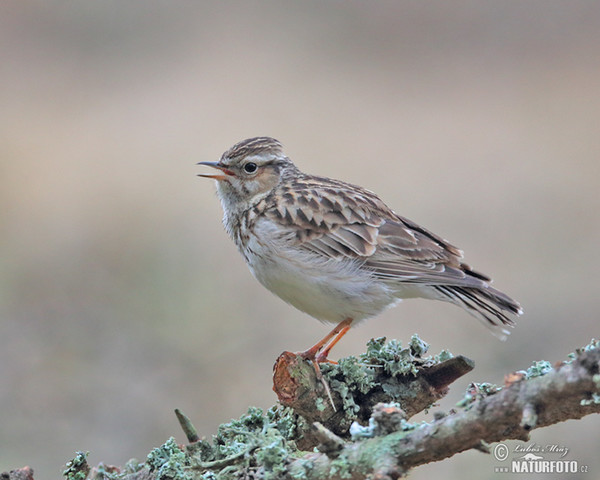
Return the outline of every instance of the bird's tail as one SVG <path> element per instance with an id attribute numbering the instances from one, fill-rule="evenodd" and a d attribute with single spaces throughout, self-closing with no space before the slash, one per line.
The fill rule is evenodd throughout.
<path id="1" fill-rule="evenodd" d="M 481 321 L 497 337 L 504 341 L 510 332 L 506 327 L 513 327 L 515 324 L 514 318 L 522 314 L 523 312 L 518 302 L 514 300 L 502 292 L 490 286 L 485 285 L 480 287 L 438 286 L 434 287 L 442 294 L 444 300 L 449 301 L 461 307 Z"/>

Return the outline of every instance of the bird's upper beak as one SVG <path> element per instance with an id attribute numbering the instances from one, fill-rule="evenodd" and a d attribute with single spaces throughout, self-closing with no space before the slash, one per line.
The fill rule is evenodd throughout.
<path id="1" fill-rule="evenodd" d="M 220 170 L 224 174 L 198 174 L 199 177 L 209 178 L 217 180 L 225 180 L 229 176 L 234 176 L 234 172 L 233 172 L 218 162 L 199 162 L 198 165 L 205 165 Z"/>

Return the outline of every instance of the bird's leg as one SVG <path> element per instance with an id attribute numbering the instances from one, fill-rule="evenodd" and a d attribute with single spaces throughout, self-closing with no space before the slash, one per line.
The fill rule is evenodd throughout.
<path id="1" fill-rule="evenodd" d="M 327 362 L 338 363 L 327 359 L 328 355 L 331 350 L 349 330 L 351 326 L 351 319 L 350 322 L 342 327 L 342 328 L 336 335 L 318 355 L 317 354 L 316 361 L 318 363 L 322 363 Z M 338 325 L 338 326 L 345 322 L 345 321 Z"/>
<path id="2" fill-rule="evenodd" d="M 331 362 L 326 358 L 333 347 L 347 332 L 350 329 L 353 319 L 348 318 L 342 321 L 321 340 L 304 352 L 299 352 L 298 355 L 307 360 L 311 361 L 314 367 L 317 378 L 320 380 L 328 396 L 334 411 L 336 411 L 330 389 L 322 374 L 319 366 L 319 362 Z"/>
<path id="3" fill-rule="evenodd" d="M 352 322 L 352 319 L 348 318 L 341 322 L 322 339 L 313 346 L 307 350 L 298 354 L 307 360 L 316 361 L 320 361 L 322 362 L 327 361 L 327 355 L 331 349 L 348 330 Z"/>

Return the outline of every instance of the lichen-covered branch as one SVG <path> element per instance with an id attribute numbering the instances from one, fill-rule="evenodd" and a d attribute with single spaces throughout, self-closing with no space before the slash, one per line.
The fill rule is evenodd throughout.
<path id="1" fill-rule="evenodd" d="M 510 439 L 528 440 L 530 430 L 595 413 L 600 413 L 600 349 L 597 345 L 582 352 L 573 360 L 548 371 L 542 375 L 535 376 L 535 369 L 511 377 L 507 386 L 497 391 L 469 392 L 470 399 L 464 408 L 431 422 L 389 434 L 346 445 L 334 459 L 324 454 L 317 454 L 297 460 L 290 468 L 290 473 L 297 469 L 306 469 L 307 478 L 343 478 L 335 471 L 338 464 L 352 465 L 351 476 L 346 478 L 363 479 L 370 473 L 377 473 L 383 478 L 394 478 L 419 465 L 443 459 L 468 449 L 484 447 L 486 443 Z"/>
<path id="2" fill-rule="evenodd" d="M 405 349 L 396 341 L 385 342 L 385 338 L 372 339 L 367 345 L 367 351 L 358 357 L 342 358 L 337 365 L 329 364 L 321 365 L 319 370 L 301 356 L 285 351 L 278 359 L 274 367 L 274 389 L 281 404 L 290 408 L 305 421 L 298 426 L 295 441 L 300 450 L 311 450 L 319 441 L 314 436 L 316 431 L 312 426 L 315 421 L 344 439 L 350 439 L 350 427 L 356 422 L 366 425 L 376 404 L 394 402 L 402 408 L 403 419 L 407 419 L 428 408 L 447 393 L 450 384 L 473 369 L 475 363 L 463 356 L 454 357 L 447 350 L 435 356 L 426 356 L 429 346 L 415 335 Z"/>
<path id="3" fill-rule="evenodd" d="M 529 369 L 507 375 L 503 387 L 487 384 L 472 384 L 455 410 L 448 413 L 435 412 L 431 422 L 408 423 L 409 416 L 428 407 L 447 392 L 450 383 L 473 367 L 472 361 L 443 352 L 435 357 L 427 356 L 427 345 L 415 336 L 404 350 L 398 342 L 377 339 L 370 342 L 366 353 L 357 358 L 342 359 L 338 365 L 322 366 L 322 378 L 312 365 L 288 353 L 276 366 L 275 389 L 282 401 L 293 407 L 276 406 L 265 412 L 253 407 L 238 420 L 221 425 L 211 441 L 200 439 L 190 420 L 179 411 L 177 416 L 190 443 L 184 448 L 171 439 L 151 452 L 144 463 L 132 461 L 122 468 L 101 464 L 90 470 L 84 452 L 67 464 L 66 480 L 122 480 L 333 479 L 397 478 L 417 466 L 446 458 L 468 449 L 487 450 L 488 443 L 509 439 L 527 439 L 531 430 L 593 413 L 600 413 L 600 342 L 596 341 L 570 355 L 568 360 L 553 366 L 548 362 L 537 362 Z M 2 474 L 8 480 L 33 480 L 33 470 L 26 468 Z M 325 383 L 332 394 L 327 396 Z"/>

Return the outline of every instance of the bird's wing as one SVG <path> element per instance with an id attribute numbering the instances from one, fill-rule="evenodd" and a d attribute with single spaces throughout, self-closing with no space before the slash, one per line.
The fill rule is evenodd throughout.
<path id="1" fill-rule="evenodd" d="M 441 238 L 414 223 L 394 213 L 373 193 L 360 187 L 326 179 L 318 179 L 313 183 L 306 183 L 281 193 L 281 201 L 265 213 L 292 233 L 297 246 L 316 254 L 342 261 L 351 260 L 363 262 L 364 266 L 372 270 L 374 276 L 392 282 L 405 282 L 438 285 L 479 286 L 490 279 L 473 271 L 461 262 L 462 252 Z M 327 186 L 323 182 L 318 180 L 326 180 Z"/>
<path id="2" fill-rule="evenodd" d="M 377 248 L 376 252 L 366 260 L 365 265 L 373 269 L 377 277 L 393 281 L 400 280 L 404 282 L 437 285 L 454 285 L 466 287 L 479 287 L 491 281 L 489 277 L 474 271 L 466 264 L 462 262 L 462 252 L 458 249 L 444 240 L 407 219 L 397 216 L 396 220 L 388 220 L 378 229 Z"/>

